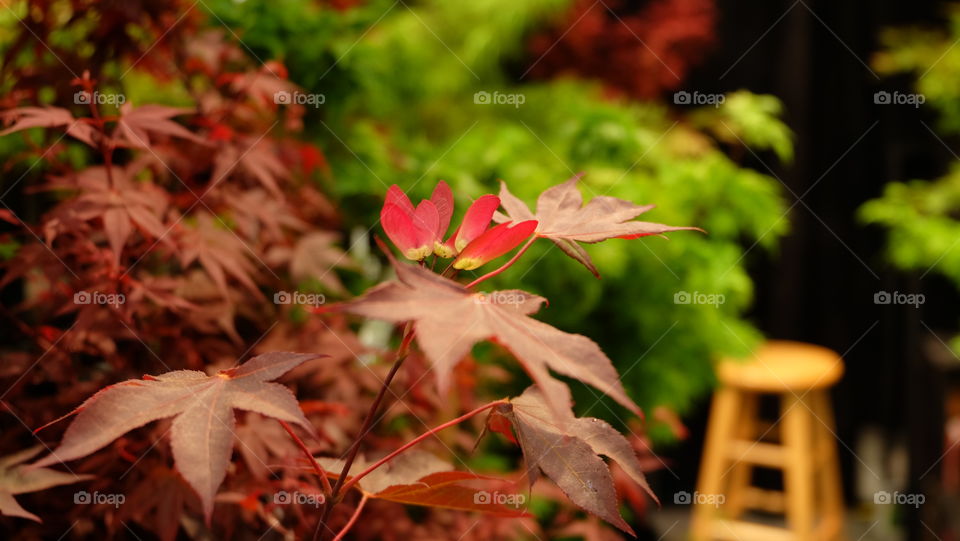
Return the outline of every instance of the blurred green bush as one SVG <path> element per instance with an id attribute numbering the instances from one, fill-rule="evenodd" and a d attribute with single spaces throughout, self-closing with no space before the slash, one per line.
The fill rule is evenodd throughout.
<path id="1" fill-rule="evenodd" d="M 375 222 L 381 194 L 393 183 L 424 196 L 440 178 L 471 197 L 497 190 L 498 179 L 506 180 L 512 192 L 532 203 L 540 191 L 582 171 L 585 197 L 604 194 L 659 206 L 644 217 L 656 222 L 704 227 L 710 234 L 685 233 L 633 241 L 616 241 L 588 248 L 604 278 L 598 281 L 546 242 L 502 282 L 534 291 L 551 299 L 543 317 L 559 327 L 584 333 L 598 341 L 616 364 L 632 397 L 646 409 L 663 404 L 682 412 L 713 386 L 712 357 L 744 353 L 760 336 L 743 314 L 751 301 L 752 283 L 746 271 L 747 251 L 757 245 L 771 250 L 789 226 L 777 180 L 734 163 L 722 148 L 750 146 L 750 152 L 771 151 L 786 161 L 792 156 L 791 133 L 779 119 L 780 103 L 774 98 L 741 91 L 727 95 L 724 105 L 687 115 L 660 104 L 605 99 L 597 84 L 570 80 L 529 83 L 523 79 L 524 39 L 535 29 L 550 23 L 570 3 L 562 0 L 495 0 L 471 3 L 428 1 L 411 6 L 380 0 L 339 13 L 276 0 L 216 1 L 208 3 L 219 18 L 232 27 L 255 55 L 282 60 L 290 70 L 290 78 L 311 92 L 323 92 L 327 102 L 309 117 L 307 129 L 326 149 L 332 172 L 330 190 L 340 196 L 349 220 L 363 228 Z M 717 305 L 676 304 L 674 296 L 681 292 L 724 295 L 725 303 Z M 476 92 L 522 95 L 523 105 L 474 103 Z M 581 394 L 578 405 L 600 415 L 591 396 Z M 568 278 L 581 270 L 579 281 Z"/>
<path id="2" fill-rule="evenodd" d="M 861 207 L 859 215 L 864 222 L 881 225 L 888 230 L 887 254 L 893 264 L 905 270 L 918 270 L 924 273 L 934 272 L 945 277 L 960 289 L 960 164 L 959 160 L 951 164 L 946 174 L 935 180 L 912 180 L 908 182 L 892 182 L 886 185 L 882 197 L 869 201 Z M 960 50 L 954 46 L 960 38 L 960 5 L 953 5 L 948 11 L 947 29 L 895 28 L 885 31 L 881 37 L 882 48 L 872 60 L 876 70 L 884 75 L 915 74 L 914 88 L 938 114 L 937 128 L 944 137 L 960 135 Z M 960 336 L 950 343 L 954 351 L 960 352 Z"/>

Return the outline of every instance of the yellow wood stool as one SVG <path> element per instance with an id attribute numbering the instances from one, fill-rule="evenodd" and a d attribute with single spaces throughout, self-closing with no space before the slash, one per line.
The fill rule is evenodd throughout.
<path id="1" fill-rule="evenodd" d="M 827 541 L 843 538 L 843 505 L 832 408 L 827 391 L 843 374 L 843 362 L 839 355 L 824 347 L 790 341 L 769 341 L 760 347 L 752 358 L 744 360 L 725 360 L 717 367 L 721 387 L 714 395 L 696 495 L 691 535 L 696 541 L 723 539 L 743 541 L 758 540 Z M 764 490 L 751 485 L 752 469 L 757 466 L 783 470 L 784 492 Z M 778 395 L 781 405 L 781 418 L 772 425 L 762 423 L 757 417 L 758 397 L 763 394 Z M 746 509 L 785 514 L 787 528 L 740 520 Z M 777 431 L 780 442 L 770 441 Z"/>

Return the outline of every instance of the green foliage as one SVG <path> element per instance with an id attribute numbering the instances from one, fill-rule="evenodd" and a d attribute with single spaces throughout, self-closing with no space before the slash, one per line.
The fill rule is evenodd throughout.
<path id="1" fill-rule="evenodd" d="M 957 86 L 960 76 L 960 49 L 953 46 L 960 35 L 960 5 L 953 5 L 948 12 L 947 30 L 910 27 L 888 29 L 881 34 L 882 49 L 873 57 L 873 65 L 879 73 L 887 75 L 910 73 L 916 75 L 915 88 L 926 97 L 926 103 L 940 112 L 939 127 L 945 132 L 953 134 L 960 133 L 960 91 Z"/>
<path id="2" fill-rule="evenodd" d="M 960 162 L 954 162 L 944 176 L 931 181 L 892 182 L 885 187 L 882 197 L 869 201 L 860 208 L 860 218 L 866 223 L 881 225 L 888 230 L 887 253 L 891 263 L 902 269 L 937 273 L 946 277 L 960 289 L 960 250 L 956 249 L 960 241 Z M 939 114 L 938 127 L 946 134 L 960 134 L 960 50 L 954 47 L 960 36 L 960 4 L 950 8 L 947 31 L 915 28 L 887 29 L 881 39 L 884 47 L 873 59 L 877 71 L 888 75 L 906 72 L 916 74 L 915 88 Z M 954 351 L 960 351 L 960 336 L 951 343 Z"/>
<path id="3" fill-rule="evenodd" d="M 685 118 L 658 103 L 617 102 L 604 98 L 596 85 L 577 81 L 528 82 L 521 77 L 530 60 L 521 63 L 525 36 L 548 23 L 570 2 L 564 0 L 461 2 L 425 1 L 411 8 L 382 1 L 345 14 L 318 11 L 290 20 L 264 0 L 249 0 L 241 5 L 226 1 L 210 3 L 217 14 L 235 26 L 248 47 L 284 58 L 293 80 L 327 96 L 327 102 L 306 125 L 328 153 L 335 192 L 353 224 L 374 224 L 380 196 L 392 182 L 422 198 L 439 178 L 447 180 L 458 194 L 496 193 L 499 178 L 508 182 L 513 193 L 531 203 L 542 190 L 582 171 L 584 196 L 607 195 L 659 206 L 643 218 L 673 225 L 696 225 L 710 233 L 672 233 L 669 239 L 618 240 L 587 248 L 604 277 L 598 281 L 548 243 L 538 243 L 511 274 L 510 285 L 535 292 L 551 299 L 542 316 L 562 329 L 580 331 L 598 341 L 616 364 L 631 395 L 643 407 L 666 405 L 683 411 L 714 384 L 710 360 L 724 354 L 743 354 L 760 336 L 742 314 L 751 301 L 752 283 L 746 271 L 746 246 L 773 247 L 788 226 L 777 180 L 736 164 L 719 149 L 716 139 L 759 152 L 771 151 L 786 161 L 792 157 L 791 133 L 778 118 L 781 106 L 775 98 L 739 92 L 730 95 L 723 106 Z M 675 304 L 673 295 L 683 292 L 724 295 L 726 303 L 716 305 Z M 522 105 L 475 103 L 474 94 L 478 92 L 522 95 Z M 581 394 L 577 404 L 588 410 L 596 399 Z M 570 282 L 569 273 L 580 270 L 583 278 Z M 468 201 L 457 201 L 461 212 Z"/>

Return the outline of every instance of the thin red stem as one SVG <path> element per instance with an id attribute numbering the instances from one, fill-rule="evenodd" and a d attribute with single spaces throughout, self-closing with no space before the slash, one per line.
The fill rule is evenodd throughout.
<path id="1" fill-rule="evenodd" d="M 368 495 L 363 495 L 356 509 L 347 523 L 336 536 L 333 541 L 341 541 L 358 519 L 368 499 Z"/>
<path id="2" fill-rule="evenodd" d="M 538 237 L 534 234 L 517 253 L 501 267 L 480 277 L 466 285 L 467 288 L 471 288 L 484 281 L 500 274 L 506 270 L 511 266 L 522 256 Z"/>
<path id="3" fill-rule="evenodd" d="M 506 403 L 506 400 L 499 400 L 487 404 L 471 411 L 457 418 L 442 424 L 424 433 L 405 444 L 368 467 L 364 470 L 352 478 L 343 485 L 343 491 L 347 490 L 359 482 L 362 478 L 389 461 L 401 453 L 440 431 L 451 426 L 458 424 L 488 409 L 500 404 Z"/>
<path id="4" fill-rule="evenodd" d="M 325 506 L 318 525 L 325 524 L 333 508 L 338 502 L 345 479 L 358 453 L 362 441 L 365 436 L 372 428 L 374 419 L 389 388 L 391 382 L 406 358 L 409 350 L 409 346 L 413 339 L 414 333 L 412 324 L 408 323 L 405 328 L 403 337 L 394 362 L 368 412 L 357 437 L 348 450 L 343 469 L 333 486 L 331 498 Z"/>
<path id="5" fill-rule="evenodd" d="M 332 494 L 332 489 L 327 474 L 319 464 L 302 440 L 298 437 L 287 422 L 279 420 L 280 423 L 287 432 L 296 443 L 313 467 L 318 476 L 320 477 L 325 497 L 329 498 Z"/>

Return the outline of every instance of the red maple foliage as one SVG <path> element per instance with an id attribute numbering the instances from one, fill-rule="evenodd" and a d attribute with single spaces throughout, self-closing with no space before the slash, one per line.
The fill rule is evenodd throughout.
<path id="1" fill-rule="evenodd" d="M 552 242 L 597 274 L 581 243 L 626 239 L 684 229 L 633 220 L 649 208 L 604 196 L 583 204 L 576 178 L 543 192 L 533 213 L 503 186 L 500 196 L 488 194 L 472 202 L 461 224 L 448 235 L 456 197 L 445 182 L 416 207 L 397 185 L 386 191 L 382 228 L 411 264 L 397 262 L 383 245 L 396 276 L 352 300 L 340 274 L 359 267 L 342 248 L 336 205 L 317 186 L 331 180 L 322 149 L 296 139 L 304 108 L 279 104 L 278 93 L 298 90 L 279 63 L 258 64 L 222 34 L 205 30 L 189 2 L 72 3 L 102 21 L 92 29 L 60 16 L 58 1 L 38 0 L 13 43 L 17 51 L 36 49 L 38 64 L 5 62 L 0 69 L 16 86 L 5 100 L 0 136 L 22 142 L 29 167 L 0 196 L 1 244 L 17 246 L 0 279 L 7 339 L 0 353 L 3 415 L 0 425 L 0 525 L 22 538 L 56 538 L 66 531 L 80 537 L 151 533 L 167 541 L 178 536 L 232 538 L 272 530 L 284 536 L 371 539 L 484 539 L 597 527 L 569 508 L 547 525 L 531 521 L 518 480 L 534 481 L 540 471 L 557 483 L 560 493 L 537 483 L 538 495 L 576 505 L 628 533 L 632 530 L 619 514 L 620 499 L 641 510 L 648 488 L 640 471 L 650 469 L 636 435 L 626 438 L 601 420 L 573 417 L 569 389 L 552 372 L 583 381 L 637 413 L 609 359 L 591 339 L 551 327 L 533 318 L 546 299 L 519 290 L 480 292 L 482 282 L 507 270 L 538 240 Z M 115 62 L 184 87 L 194 103 L 183 107 L 93 99 L 118 87 Z M 485 401 L 478 388 L 508 376 L 497 366 L 473 362 L 471 346 L 492 340 L 514 355 L 536 384 L 518 398 Z M 462 462 L 484 426 L 521 445 L 527 466 L 509 474 L 470 471 Z M 62 45 L 48 56 L 24 33 L 47 39 L 67 26 L 97 44 L 92 60 Z M 149 49 L 124 32 L 132 24 L 159 42 Z M 514 251 L 499 267 L 471 280 L 462 276 Z M 355 315 L 395 323 L 378 328 Z M 406 504 L 430 508 L 414 519 Z M 60 497 L 35 498 L 30 494 L 48 489 Z M 492 515 L 478 526 L 468 512 Z"/>
<path id="2" fill-rule="evenodd" d="M 656 98 L 664 91 L 677 88 L 686 77 L 690 69 L 701 60 L 714 40 L 714 27 L 717 16 L 714 0 L 650 0 L 645 2 L 577 0 L 553 29 L 534 35 L 529 42 L 530 65 L 526 69 L 532 77 L 545 78 L 568 75 L 601 80 L 609 92 L 645 99 Z"/>

